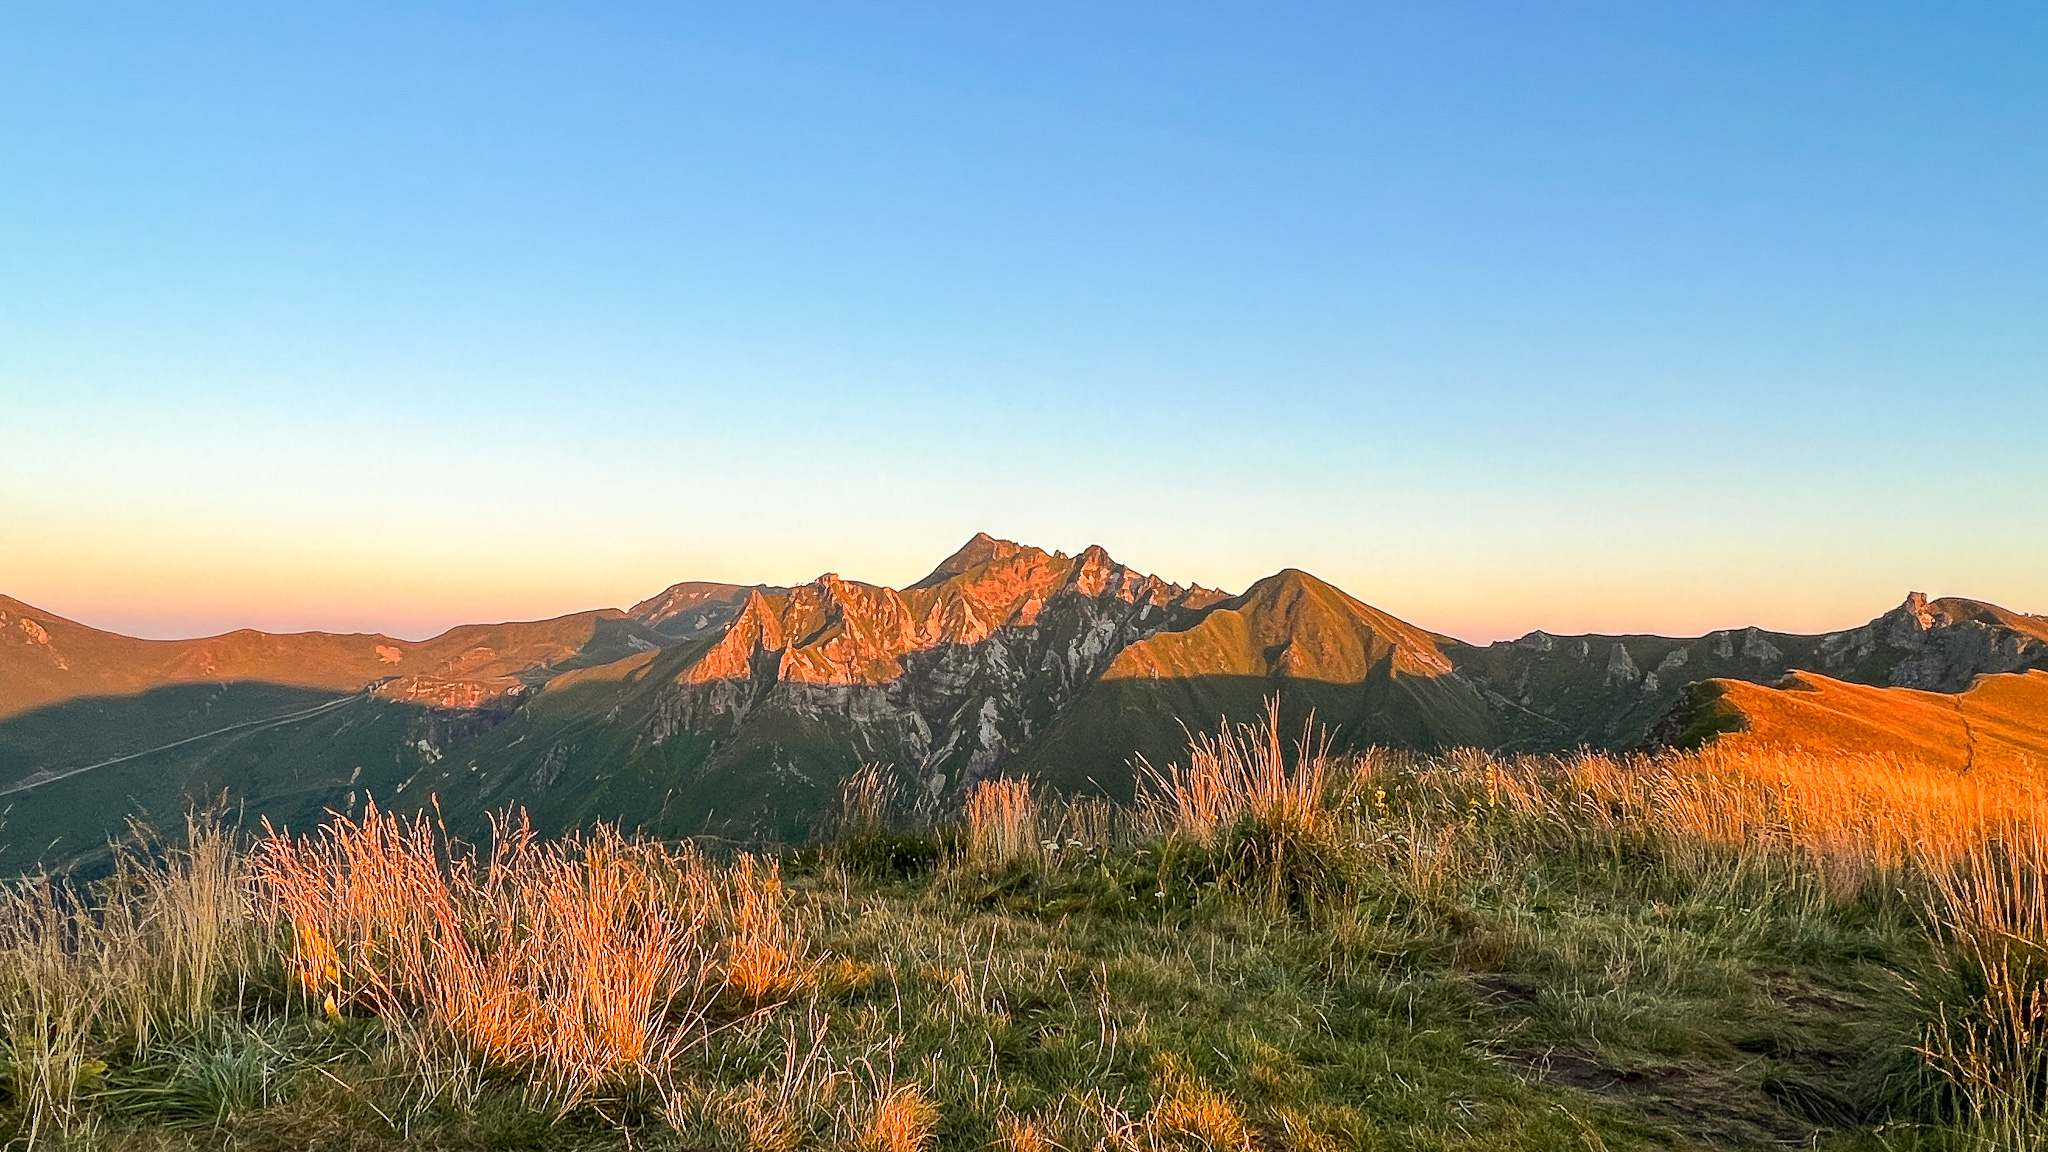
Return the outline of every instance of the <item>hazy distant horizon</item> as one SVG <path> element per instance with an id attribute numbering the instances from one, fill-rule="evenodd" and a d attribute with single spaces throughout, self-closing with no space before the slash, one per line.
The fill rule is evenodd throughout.
<path id="1" fill-rule="evenodd" d="M 84 615 L 60 609 L 55 603 L 17 597 L 46 610 L 94 627 L 147 639 L 176 640 L 201 638 L 246 628 L 270 632 L 378 633 L 407 640 L 424 640 L 459 625 L 549 618 L 587 610 L 626 609 L 676 583 L 695 580 L 743 585 L 794 586 L 808 583 L 829 570 L 844 578 L 901 589 L 925 575 L 943 554 L 912 574 L 893 579 L 872 579 L 857 573 L 827 568 L 804 578 L 766 579 L 685 576 L 629 598 L 532 611 L 493 614 L 489 612 L 412 619 L 392 614 L 372 614 L 358 618 L 332 612 L 268 617 L 249 612 L 184 618 L 151 613 Z M 1756 619 L 1728 619 L 1702 625 L 1694 622 L 1677 627 L 1605 627 L 1540 621 L 1525 627 L 1487 633 L 1443 627 L 1430 620 L 1414 618 L 1364 595 L 1368 603 L 1432 630 L 1474 643 L 1518 638 L 1538 629 L 1560 635 L 1584 633 L 1651 633 L 1665 635 L 1699 635 L 1718 630 L 1756 626 L 1779 632 L 1822 633 L 1857 626 L 1892 608 L 1911 590 L 1903 590 L 1897 598 L 1841 619 L 1786 625 Z M 1171 581 L 1223 589 L 1234 595 L 1244 591 L 1258 578 L 1231 585 L 1186 579 L 1171 572 L 1153 571 L 1134 566 Z M 1264 576 L 1299 565 L 1282 564 L 1260 575 Z M 1967 592 L 1936 591 L 1927 594 L 1933 598 Z M 2032 611 L 2027 605 L 2003 604 L 2018 611 Z M 1046 549 L 1076 554 L 1081 547 Z M 1357 589 L 1344 588 L 1356 597 Z"/>

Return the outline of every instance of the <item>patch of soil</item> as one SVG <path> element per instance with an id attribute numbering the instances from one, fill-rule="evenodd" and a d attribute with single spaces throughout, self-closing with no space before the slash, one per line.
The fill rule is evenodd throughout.
<path id="1" fill-rule="evenodd" d="M 1526 1077 L 1550 1085 L 1592 1094 L 1621 1112 L 1705 1144 L 1739 1147 L 1808 1144 L 1817 1129 L 1789 1113 L 1764 1091 L 1754 1076 L 1742 1076 L 1748 1065 L 1731 1068 L 1679 1064 L 1628 1069 L 1616 1069 L 1582 1048 L 1562 1048 L 1508 1053 L 1502 1059 L 1507 1066 Z"/>

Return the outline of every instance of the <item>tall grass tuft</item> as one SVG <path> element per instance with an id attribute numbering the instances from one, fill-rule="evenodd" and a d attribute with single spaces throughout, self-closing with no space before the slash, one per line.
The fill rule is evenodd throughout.
<path id="1" fill-rule="evenodd" d="M 245 983 L 259 955 L 262 937 L 252 915 L 244 864 L 230 837 L 211 821 L 196 818 L 188 824 L 187 848 L 163 851 L 142 833 L 116 849 L 114 874 L 94 891 L 43 876 L 21 878 L 0 887 L 0 1028 L 10 1092 L 24 1116 L 27 1144 L 76 1121 L 82 1096 L 97 1086 L 111 1058 L 143 1055 L 162 1037 L 188 1037 L 207 1029 L 229 988 Z"/>
<path id="2" fill-rule="evenodd" d="M 966 855 L 970 861 L 983 867 L 1002 868 L 1017 863 L 1036 867 L 1045 863 L 1045 850 L 1041 840 L 1041 811 L 1029 781 L 1020 778 L 984 780 L 968 795 L 964 810 Z"/>
<path id="3" fill-rule="evenodd" d="M 834 836 L 822 854 L 852 875 L 879 880 L 897 880 L 915 877 L 936 865 L 942 854 L 939 842 L 930 835 L 925 813 L 904 803 L 904 782 L 892 767 L 864 762 L 841 783 L 840 807 Z M 913 830 L 901 827 L 908 822 Z"/>
<path id="4" fill-rule="evenodd" d="M 291 927 L 293 967 L 304 988 L 331 1012 L 359 1009 L 376 1014 L 410 1041 L 425 1066 L 448 1055 L 522 1073 L 536 1099 L 564 1113 L 604 1086 L 641 1080 L 662 1084 L 675 1055 L 705 1039 L 711 1005 L 725 993 L 750 1002 L 782 992 L 802 979 L 803 947 L 782 921 L 780 881 L 772 868 L 747 861 L 727 872 L 707 867 L 692 851 L 625 839 L 610 828 L 539 844 L 523 817 L 499 821 L 489 853 L 480 859 L 421 816 L 408 823 L 371 808 L 360 820 L 337 816 L 316 836 L 298 841 L 271 832 L 256 847 L 256 872 Z"/>
<path id="5" fill-rule="evenodd" d="M 935 1137 L 939 1115 L 938 1108 L 917 1085 L 907 1084 L 894 1087 L 879 1095 L 873 1114 L 855 1147 L 860 1152 L 923 1152 L 930 1147 Z"/>
<path id="6" fill-rule="evenodd" d="M 1170 842 L 1204 851 L 1222 882 L 1282 904 L 1322 904 L 1337 899 L 1356 865 L 1331 801 L 1338 772 L 1329 751 L 1329 737 L 1309 720 L 1290 753 L 1280 729 L 1278 696 L 1267 699 L 1265 717 L 1257 724 L 1222 724 L 1217 732 L 1192 735 L 1186 761 L 1160 769 L 1139 758 L 1140 804 Z"/>
<path id="7" fill-rule="evenodd" d="M 1952 945 L 1965 992 L 1959 1003 L 1943 1005 L 1922 1049 L 1931 1063 L 1955 1083 L 1969 1106 L 1973 1127 L 1985 1146 L 2006 1149 L 2048 1149 L 2048 874 L 2048 829 L 2036 821 L 2012 822 L 1947 861 L 1947 867 L 1933 871 L 1934 908 L 1940 927 Z"/>
<path id="8" fill-rule="evenodd" d="M 902 798 L 901 782 L 892 771 L 883 765 L 864 762 L 842 782 L 840 793 L 841 805 L 839 834 L 842 838 L 882 832 L 889 827 Z"/>

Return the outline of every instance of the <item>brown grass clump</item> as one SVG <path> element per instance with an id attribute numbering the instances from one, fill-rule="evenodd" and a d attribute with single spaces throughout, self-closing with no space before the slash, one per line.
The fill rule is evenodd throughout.
<path id="1" fill-rule="evenodd" d="M 1040 811 L 1029 781 L 1017 778 L 982 781 L 968 796 L 964 810 L 966 852 L 971 861 L 989 867 L 1003 867 L 1013 863 L 1040 864 L 1043 860 Z"/>
<path id="2" fill-rule="evenodd" d="M 757 1090 L 746 1094 L 729 1106 L 728 1111 L 744 1133 L 745 1146 L 749 1152 L 798 1152 L 809 1134 L 807 1128 L 794 1113 L 788 1101 L 764 1091 Z"/>
<path id="3" fill-rule="evenodd" d="M 604 1084 L 640 1078 L 660 1081 L 674 1055 L 704 1039 L 708 1006 L 724 991 L 755 1002 L 794 986 L 804 966 L 801 946 L 782 919 L 780 880 L 772 868 L 744 860 L 731 870 L 713 870 L 688 850 L 626 840 L 610 828 L 538 845 L 523 817 L 499 823 L 487 858 L 465 852 L 422 816 L 408 823 L 371 809 L 360 821 L 338 816 L 314 837 L 297 842 L 272 832 L 258 844 L 256 872 L 292 929 L 291 966 L 308 992 L 341 1007 L 367 1010 L 404 1029 L 424 1057 L 451 1045 L 460 1055 L 524 1072 L 539 1097 L 566 1111 Z"/>
<path id="4" fill-rule="evenodd" d="M 929 1147 L 935 1136 L 939 1115 L 937 1106 L 914 1083 L 894 1087 L 879 1098 L 874 1114 L 856 1145 L 858 1152 L 920 1152 Z"/>
<path id="5" fill-rule="evenodd" d="M 1237 1105 L 1174 1057 L 1161 1057 L 1157 1074 L 1160 1096 L 1143 1124 L 1154 1145 L 1198 1149 L 1204 1152 L 1251 1152 L 1252 1133 Z"/>
<path id="6" fill-rule="evenodd" d="M 820 967 L 806 955 L 806 943 L 784 913 L 785 894 L 777 864 L 744 856 L 724 876 L 725 883 L 716 889 L 720 916 L 728 934 L 722 975 L 725 987 L 750 1004 L 762 1004 L 783 999 L 819 979 Z M 843 963 L 828 970 L 828 974 L 843 973 Z"/>
<path id="7" fill-rule="evenodd" d="M 1059 1152 L 1060 1147 L 1040 1122 L 1015 1117 L 1008 1117 L 1001 1120 L 998 1125 L 1000 1146 L 1006 1152 Z"/>

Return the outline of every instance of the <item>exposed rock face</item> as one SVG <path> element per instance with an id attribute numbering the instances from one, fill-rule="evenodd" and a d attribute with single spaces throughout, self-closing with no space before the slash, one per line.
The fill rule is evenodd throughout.
<path id="1" fill-rule="evenodd" d="M 1624 643 L 1617 641 L 1611 647 L 1605 675 L 1605 684 L 1610 687 L 1633 685 L 1642 680 L 1642 673 L 1630 655 Z"/>
<path id="2" fill-rule="evenodd" d="M 422 675 L 397 678 L 379 686 L 375 692 L 380 698 L 447 711 L 509 711 L 528 690 L 526 684 L 515 678 L 501 677 L 484 680 L 461 680 Z"/>
<path id="3" fill-rule="evenodd" d="M 1964 691 L 1977 675 L 2048 667 L 2048 618 L 2017 613 L 1979 602 L 1954 597 L 1930 601 L 1920 592 L 1912 592 L 1900 606 L 1859 628 L 1820 637 L 1818 670 L 1850 680 L 1948 693 Z M 1882 668 L 1882 679 L 1870 674 Z"/>
<path id="4" fill-rule="evenodd" d="M 901 591 L 827 575 L 788 591 L 750 589 L 734 619 L 717 640 L 680 664 L 659 696 L 648 733 L 657 742 L 685 734 L 710 734 L 735 739 L 780 732 L 792 746 L 835 737 L 863 756 L 912 765 L 927 781 L 955 787 L 986 774 L 1052 718 L 1128 644 L 1164 627 L 1185 627 L 1222 593 L 1177 585 L 1126 568 L 1097 546 L 1070 557 L 979 535 L 926 578 Z"/>
<path id="5" fill-rule="evenodd" d="M 1784 657 L 1783 651 L 1771 642 L 1759 628 L 1751 627 L 1743 630 L 1742 656 L 1765 663 L 1781 662 Z"/>
<path id="6" fill-rule="evenodd" d="M 686 640 L 713 633 L 737 617 L 752 592 L 784 593 L 787 589 L 764 586 L 750 586 L 692 581 L 676 584 L 634 606 L 626 615 L 664 635 L 679 640 Z"/>

